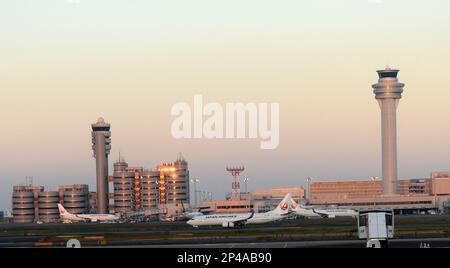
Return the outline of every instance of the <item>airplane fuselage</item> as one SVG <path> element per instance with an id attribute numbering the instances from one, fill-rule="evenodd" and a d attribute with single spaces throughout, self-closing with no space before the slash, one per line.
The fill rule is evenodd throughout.
<path id="1" fill-rule="evenodd" d="M 312 209 L 307 209 L 299 207 L 295 209 L 294 212 L 296 215 L 306 217 L 320 217 L 320 215 L 315 213 Z"/>
<path id="2" fill-rule="evenodd" d="M 69 215 L 61 215 L 61 219 L 64 221 L 87 221 L 96 222 L 115 221 L 120 219 L 116 216 L 111 214 L 71 214 Z"/>
<path id="3" fill-rule="evenodd" d="M 216 214 L 200 216 L 195 217 L 187 222 L 189 224 L 195 227 L 202 226 L 215 226 L 213 225 L 222 226 L 227 222 L 246 221 L 242 224 L 248 225 L 246 224 L 261 224 L 275 221 L 283 219 L 287 217 L 287 215 L 280 215 L 276 213 L 270 212 L 264 213 L 255 213 L 251 217 L 251 213 L 235 214 Z"/>
<path id="4" fill-rule="evenodd" d="M 307 217 L 326 217 L 330 218 L 339 217 L 354 217 L 358 215 L 359 214 L 355 211 L 350 209 L 340 208 L 324 208 L 326 209 L 318 208 L 307 208 L 297 207 L 294 211 L 296 215 Z"/>
<path id="5" fill-rule="evenodd" d="M 315 209 L 315 212 L 319 214 L 320 215 L 327 215 L 333 217 L 353 217 L 358 215 L 359 214 L 355 211 L 350 209 L 338 208 L 336 209 Z"/>

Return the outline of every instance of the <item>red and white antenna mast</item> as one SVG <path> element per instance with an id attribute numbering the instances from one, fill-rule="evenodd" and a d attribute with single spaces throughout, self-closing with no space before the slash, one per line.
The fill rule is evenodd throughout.
<path id="1" fill-rule="evenodd" d="M 244 166 L 236 167 L 228 167 L 227 165 L 226 169 L 229 173 L 230 172 L 233 177 L 232 188 L 232 194 L 231 199 L 234 200 L 240 200 L 240 180 L 239 176 L 242 171 L 244 171 Z"/>

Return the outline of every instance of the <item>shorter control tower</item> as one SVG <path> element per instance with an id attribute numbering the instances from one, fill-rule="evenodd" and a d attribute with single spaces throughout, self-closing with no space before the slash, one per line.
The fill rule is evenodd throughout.
<path id="1" fill-rule="evenodd" d="M 378 83 L 372 85 L 373 91 L 381 109 L 382 161 L 383 191 L 385 195 L 397 194 L 397 147 L 396 114 L 396 110 L 403 91 L 404 84 L 398 82 L 397 77 L 399 70 L 395 70 L 388 67 L 386 69 L 377 71 L 379 78 Z"/>
<path id="2" fill-rule="evenodd" d="M 108 208 L 109 204 L 108 187 L 108 156 L 110 152 L 111 148 L 111 139 L 110 124 L 105 122 L 103 118 L 100 117 L 96 123 L 92 124 L 92 143 L 93 155 L 96 159 L 97 197 L 97 213 L 104 214 L 109 213 Z"/>

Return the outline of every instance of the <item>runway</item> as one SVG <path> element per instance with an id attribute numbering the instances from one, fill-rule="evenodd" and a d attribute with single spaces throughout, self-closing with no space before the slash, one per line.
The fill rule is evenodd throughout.
<path id="1" fill-rule="evenodd" d="M 160 245 L 144 245 L 122 246 L 108 246 L 106 247 L 137 248 L 187 248 L 185 249 L 194 248 L 226 248 L 230 249 L 235 248 L 255 248 L 259 249 L 266 248 L 366 248 L 366 240 L 343 240 L 341 241 L 303 241 L 281 242 L 244 243 L 222 243 L 200 244 L 182 244 Z M 433 239 L 394 239 L 389 241 L 389 248 L 395 248 L 450 248 L 450 238 L 435 238 Z"/>

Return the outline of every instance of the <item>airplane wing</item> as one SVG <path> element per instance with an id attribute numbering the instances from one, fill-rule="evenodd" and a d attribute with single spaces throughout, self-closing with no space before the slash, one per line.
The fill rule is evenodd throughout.
<path id="1" fill-rule="evenodd" d="M 226 223 L 231 223 L 235 225 L 242 225 L 246 223 L 247 221 L 253 217 L 255 212 L 253 210 L 252 212 L 249 217 L 248 217 L 241 219 L 226 221 Z"/>

